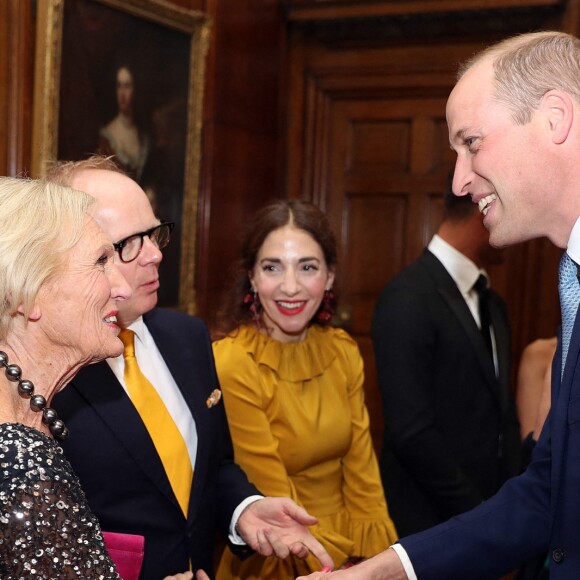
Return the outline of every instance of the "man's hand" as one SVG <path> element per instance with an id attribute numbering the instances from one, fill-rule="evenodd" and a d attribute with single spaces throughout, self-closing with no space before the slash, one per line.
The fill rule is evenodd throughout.
<path id="1" fill-rule="evenodd" d="M 304 559 L 310 552 L 319 560 L 322 566 L 334 566 L 333 562 L 324 548 L 312 535 L 306 526 L 317 524 L 317 519 L 309 514 L 289 498 L 281 498 L 267 497 L 256 501 L 247 506 L 239 517 L 237 525 L 238 531 L 248 545 L 254 550 L 264 556 L 275 555 L 280 558 L 286 558 L 290 553 Z"/>
<path id="2" fill-rule="evenodd" d="M 332 575 L 338 580 L 359 580 L 363 578 L 366 580 L 409 580 L 397 553 L 391 549 L 387 549 L 379 554 L 352 567 L 345 570 L 340 570 L 328 573 L 322 572 L 316 572 L 307 576 L 301 576 L 296 580 L 328 580 Z"/>

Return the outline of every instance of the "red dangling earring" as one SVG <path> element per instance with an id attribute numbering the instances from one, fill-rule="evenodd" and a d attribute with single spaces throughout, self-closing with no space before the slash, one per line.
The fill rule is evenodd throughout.
<path id="1" fill-rule="evenodd" d="M 259 317 L 261 303 L 258 295 L 254 289 L 253 289 L 244 296 L 243 303 L 247 305 L 252 319 L 254 323 L 259 324 L 260 315 Z"/>
<path id="2" fill-rule="evenodd" d="M 331 289 L 326 289 L 324 293 L 323 299 L 319 310 L 316 316 L 316 318 L 319 322 L 324 323 L 330 321 L 333 316 L 335 312 L 333 302 L 335 297 Z"/>

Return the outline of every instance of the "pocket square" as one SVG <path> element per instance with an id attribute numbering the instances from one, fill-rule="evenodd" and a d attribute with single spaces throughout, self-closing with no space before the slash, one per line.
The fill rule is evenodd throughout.
<path id="1" fill-rule="evenodd" d="M 222 394 L 220 389 L 215 389 L 211 394 L 206 401 L 206 404 L 208 408 L 210 408 L 218 404 L 221 399 Z"/>

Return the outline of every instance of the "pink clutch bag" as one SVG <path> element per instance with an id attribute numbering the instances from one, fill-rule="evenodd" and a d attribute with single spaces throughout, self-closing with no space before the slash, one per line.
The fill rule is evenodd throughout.
<path id="1" fill-rule="evenodd" d="M 107 550 L 117 568 L 119 574 L 123 580 L 138 580 L 144 556 L 144 536 L 131 534 L 107 532 L 102 532 Z"/>

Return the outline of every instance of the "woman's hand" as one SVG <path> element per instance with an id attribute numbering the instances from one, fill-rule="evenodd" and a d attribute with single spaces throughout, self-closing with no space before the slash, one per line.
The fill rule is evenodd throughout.
<path id="1" fill-rule="evenodd" d="M 296 580 L 331 580 L 331 578 L 336 578 L 336 580 L 359 580 L 363 578 L 366 580 L 409 580 L 398 555 L 394 550 L 389 548 L 380 553 L 375 556 L 345 570 L 337 570 L 329 572 L 322 571 L 313 573 L 307 576 L 301 576 Z"/>

